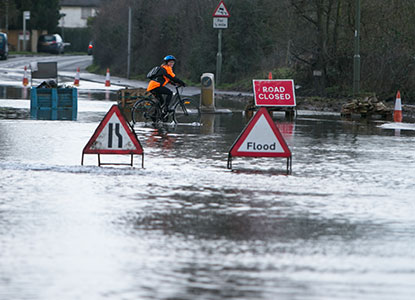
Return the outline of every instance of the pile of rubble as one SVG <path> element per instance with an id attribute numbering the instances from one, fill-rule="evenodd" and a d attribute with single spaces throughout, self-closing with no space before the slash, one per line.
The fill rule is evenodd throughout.
<path id="1" fill-rule="evenodd" d="M 131 108 L 138 99 L 142 96 L 148 95 L 148 92 L 143 88 L 130 89 L 127 88 L 118 90 L 117 95 L 117 101 L 121 108 Z"/>
<path id="2" fill-rule="evenodd" d="M 343 105 L 341 111 L 341 116 L 350 116 L 353 114 L 359 114 L 363 117 L 367 117 L 375 115 L 379 115 L 386 119 L 391 118 L 393 113 L 393 109 L 386 106 L 382 101 L 378 100 L 376 96 L 370 96 L 362 99 L 355 99 L 350 102 Z"/>

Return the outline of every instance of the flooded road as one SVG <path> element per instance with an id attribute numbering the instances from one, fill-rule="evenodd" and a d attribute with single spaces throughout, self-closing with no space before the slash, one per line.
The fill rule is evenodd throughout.
<path id="1" fill-rule="evenodd" d="M 141 168 L 138 155 L 134 167 L 97 167 L 97 155 L 86 155 L 84 167 L 80 165 L 82 149 L 113 102 L 93 100 L 84 94 L 79 99 L 78 121 L 52 121 L 30 120 L 27 99 L 0 100 L 0 299 L 248 299 L 412 299 L 415 292 L 415 170 L 415 131 L 383 129 L 381 121 L 341 120 L 338 115 L 300 111 L 294 122 L 287 122 L 281 114 L 274 117 L 293 154 L 293 174 L 285 175 L 285 158 L 234 158 L 232 172 L 226 168 L 227 153 L 247 122 L 240 110 L 233 108 L 233 114 L 205 115 L 202 126 L 135 127 L 145 153 L 145 169 Z M 101 160 L 129 162 L 129 157 L 103 156 Z"/>

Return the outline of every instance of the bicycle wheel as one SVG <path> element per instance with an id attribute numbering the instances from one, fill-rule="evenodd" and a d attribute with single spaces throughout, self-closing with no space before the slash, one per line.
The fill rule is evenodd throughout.
<path id="1" fill-rule="evenodd" d="M 180 100 L 175 107 L 173 117 L 175 123 L 188 124 L 199 124 L 201 119 L 201 115 L 199 101 L 191 98 L 182 98 L 180 104 Z"/>
<path id="2" fill-rule="evenodd" d="M 136 102 L 133 107 L 132 112 L 132 118 L 133 124 L 137 123 L 138 122 L 156 122 L 160 119 L 161 113 L 160 109 L 157 103 L 156 103 L 152 100 L 148 99 L 144 99 Z"/>

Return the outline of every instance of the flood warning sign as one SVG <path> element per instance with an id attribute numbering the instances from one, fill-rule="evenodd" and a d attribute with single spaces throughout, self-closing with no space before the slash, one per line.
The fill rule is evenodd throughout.
<path id="1" fill-rule="evenodd" d="M 291 152 L 279 130 L 273 121 L 266 108 L 261 108 L 250 121 L 244 130 L 232 146 L 230 150 L 230 156 L 272 157 L 291 157 Z"/>

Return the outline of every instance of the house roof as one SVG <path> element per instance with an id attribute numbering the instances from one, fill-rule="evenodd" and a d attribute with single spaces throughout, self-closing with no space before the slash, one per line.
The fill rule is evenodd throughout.
<path id="1" fill-rule="evenodd" d="M 102 1 L 100 0 L 60 0 L 60 5 L 63 6 L 70 6 L 87 7 L 98 7 Z"/>

